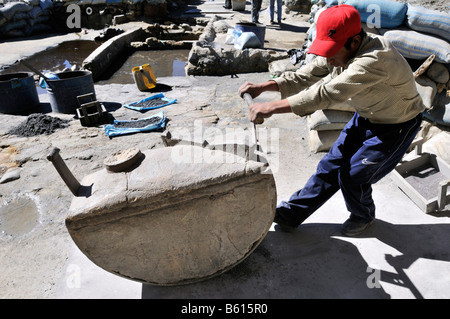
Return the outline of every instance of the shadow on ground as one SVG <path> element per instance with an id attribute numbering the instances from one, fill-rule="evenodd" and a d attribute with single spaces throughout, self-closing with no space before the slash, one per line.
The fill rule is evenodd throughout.
<path id="1" fill-rule="evenodd" d="M 420 258 L 444 261 L 450 261 L 450 252 L 447 245 L 450 238 L 450 224 L 394 225 L 377 219 L 377 223 L 363 237 L 353 238 L 341 237 L 341 224 L 304 224 L 294 234 L 270 231 L 258 248 L 246 259 L 228 272 L 206 281 L 183 286 L 167 287 L 142 285 L 142 298 L 213 298 L 235 299 L 244 298 L 296 299 L 301 298 L 370 298 L 383 299 L 392 297 L 380 285 L 374 287 L 376 278 L 383 282 L 406 289 L 416 298 L 422 298 L 421 293 L 404 271 Z M 366 260 L 363 245 L 353 243 L 354 240 L 362 242 L 372 239 L 384 247 L 391 246 L 387 251 L 398 251 L 395 257 L 380 248 L 379 253 L 384 255 L 388 267 L 396 271 L 379 269 L 377 276 Z M 377 253 L 371 249 L 370 253 L 372 256 Z"/>

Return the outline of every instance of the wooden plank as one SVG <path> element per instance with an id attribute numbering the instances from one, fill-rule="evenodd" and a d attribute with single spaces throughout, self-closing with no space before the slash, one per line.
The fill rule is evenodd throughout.
<path id="1" fill-rule="evenodd" d="M 425 198 L 405 180 L 401 174 L 399 174 L 395 169 L 392 173 L 392 177 L 397 184 L 398 187 L 417 205 L 422 211 L 427 212 L 428 208 L 428 204 Z"/>
<path id="2" fill-rule="evenodd" d="M 430 157 L 430 153 L 422 153 L 421 155 L 409 161 L 402 162 L 402 163 L 398 165 L 395 169 L 399 174 L 404 175 L 409 171 L 410 171 L 418 167 L 425 165 L 429 162 Z"/>
<path id="3" fill-rule="evenodd" d="M 437 200 L 438 204 L 438 209 L 443 211 L 447 203 L 449 203 L 448 199 L 450 196 L 447 196 L 447 189 L 450 184 L 450 180 L 446 180 L 439 183 L 438 194 Z"/>
<path id="4" fill-rule="evenodd" d="M 413 73 L 415 79 L 416 78 L 418 77 L 425 72 L 435 59 L 435 55 L 433 54 L 431 55 L 430 55 L 418 69 Z"/>

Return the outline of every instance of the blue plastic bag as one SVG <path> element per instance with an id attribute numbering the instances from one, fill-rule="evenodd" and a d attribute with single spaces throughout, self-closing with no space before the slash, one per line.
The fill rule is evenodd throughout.
<path id="1" fill-rule="evenodd" d="M 242 49 L 240 50 L 247 48 L 259 48 L 263 47 L 260 40 L 259 39 L 254 32 L 243 32 L 235 42 L 235 46 L 234 44 L 235 49 Z"/>
<path id="2" fill-rule="evenodd" d="M 103 129 L 106 135 L 110 137 L 129 134 L 153 131 L 165 127 L 166 123 L 166 118 L 163 111 L 150 117 L 145 118 L 137 120 L 123 121 L 114 120 L 114 123 L 104 126 Z M 152 123 L 146 126 L 140 127 L 120 127 L 121 123 L 129 123 L 133 124 L 134 123 L 138 126 L 139 122 L 147 120 L 151 120 L 153 119 Z"/>
<path id="3" fill-rule="evenodd" d="M 176 99 L 169 99 L 165 97 L 162 93 L 158 93 L 158 94 L 152 96 L 141 100 L 139 101 L 124 105 L 123 106 L 130 109 L 138 111 L 143 111 L 155 109 L 160 108 L 174 103 L 178 100 Z M 142 106 L 139 104 L 145 104 L 145 102 L 153 100 L 154 99 L 160 99 L 166 103 L 156 106 L 152 106 L 146 107 L 147 106 Z"/>
<path id="4" fill-rule="evenodd" d="M 55 73 L 45 72 L 44 74 L 46 77 L 47 78 L 51 80 L 59 80 L 59 78 Z M 40 77 L 39 80 L 39 86 L 44 89 L 46 89 L 46 83 L 44 79 L 45 78 Z"/>

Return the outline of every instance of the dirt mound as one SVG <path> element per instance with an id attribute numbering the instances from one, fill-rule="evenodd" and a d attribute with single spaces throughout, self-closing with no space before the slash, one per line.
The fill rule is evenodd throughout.
<path id="1" fill-rule="evenodd" d="M 23 122 L 16 127 L 12 129 L 7 133 L 11 134 L 16 135 L 24 137 L 29 137 L 33 136 L 46 134 L 47 135 L 54 133 L 57 129 L 64 128 L 68 126 L 69 121 L 54 117 L 38 113 L 28 115 L 28 118 Z"/>

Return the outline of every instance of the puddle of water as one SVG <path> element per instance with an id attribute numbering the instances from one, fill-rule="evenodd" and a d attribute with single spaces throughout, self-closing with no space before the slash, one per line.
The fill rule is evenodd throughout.
<path id="1" fill-rule="evenodd" d="M 161 51 L 138 51 L 133 53 L 123 64 L 109 79 L 97 82 L 100 84 L 135 84 L 131 68 L 145 64 L 149 64 L 151 66 L 156 78 L 160 77 L 177 76 L 185 76 L 185 65 L 187 61 L 190 50 L 165 50 Z"/>
<path id="2" fill-rule="evenodd" d="M 76 40 L 64 42 L 55 47 L 38 53 L 24 60 L 41 72 L 48 71 L 54 72 L 63 70 L 68 65 L 66 64 L 81 66 L 82 62 L 98 47 L 103 43 L 99 41 Z M 0 72 L 0 74 L 23 72 L 33 72 L 21 64 L 15 64 L 9 68 Z"/>
<path id="3" fill-rule="evenodd" d="M 35 202 L 32 198 L 25 196 L 21 197 L 18 197 L 0 202 L 0 236 L 11 236 L 16 237 L 30 232 L 39 222 L 39 214 L 37 206 Z"/>

